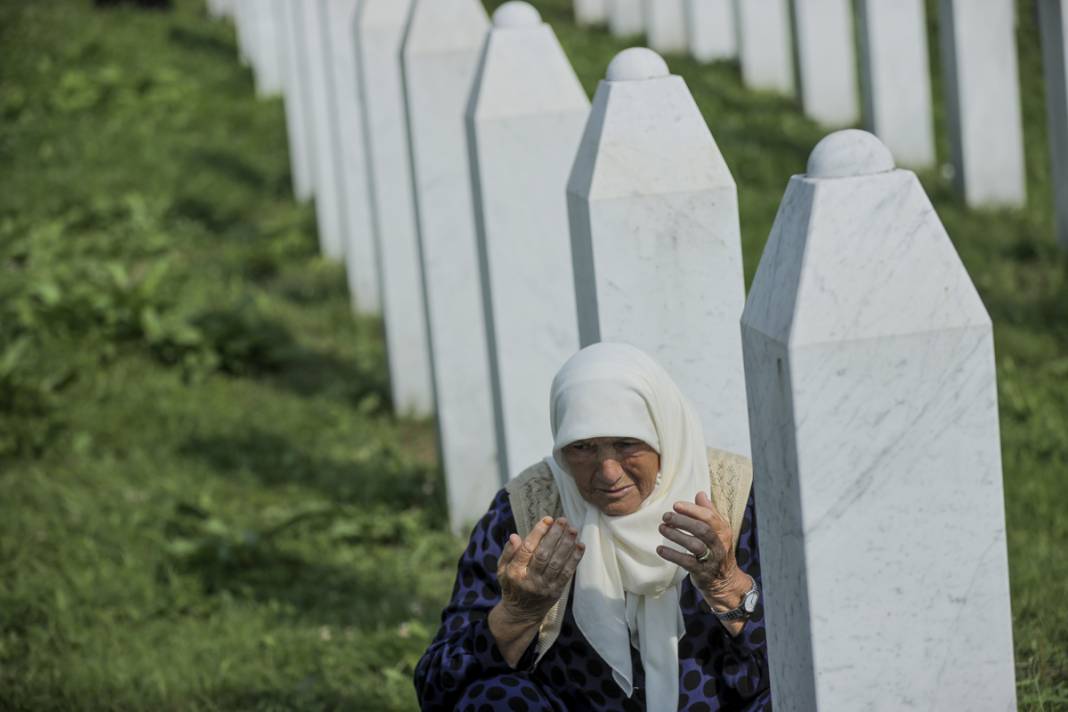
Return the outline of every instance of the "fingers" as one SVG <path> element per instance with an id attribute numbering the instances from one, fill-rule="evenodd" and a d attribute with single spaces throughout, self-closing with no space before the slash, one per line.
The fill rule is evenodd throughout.
<path id="1" fill-rule="evenodd" d="M 529 565 L 543 538 L 549 532 L 554 520 L 550 517 L 543 517 L 533 528 L 516 552 L 512 560 L 513 563 L 523 566 Z"/>
<path id="2" fill-rule="evenodd" d="M 696 557 L 705 554 L 709 549 L 709 545 L 695 537 L 685 533 L 662 522 L 659 528 L 661 534 L 666 538 L 680 545 L 689 551 Z"/>
<path id="3" fill-rule="evenodd" d="M 693 556 L 678 551 L 669 547 L 661 545 L 657 547 L 657 554 L 667 561 L 674 563 L 692 573 L 696 571 L 698 564 Z"/>
<path id="4" fill-rule="evenodd" d="M 699 493 L 698 498 L 704 498 L 707 503 L 703 504 L 681 501 L 674 503 L 674 511 L 682 515 L 688 516 L 694 519 L 711 524 L 725 521 L 713 504 L 703 493 Z"/>
<path id="5" fill-rule="evenodd" d="M 547 563 L 544 570 L 545 577 L 550 580 L 557 580 L 566 569 L 569 562 L 574 555 L 575 549 L 579 546 L 577 530 L 566 526 L 551 557 Z"/>
<path id="6" fill-rule="evenodd" d="M 522 545 L 523 539 L 517 534 L 511 533 L 498 560 L 498 571 L 508 565 L 516 553 Z"/>
<path id="7" fill-rule="evenodd" d="M 529 565 L 530 570 L 539 573 L 544 573 L 549 567 L 557 550 L 562 545 L 566 545 L 570 549 L 569 538 L 570 529 L 565 518 L 559 518 L 553 523 L 548 532 L 544 535 L 535 552 L 533 559 Z"/>
<path id="8" fill-rule="evenodd" d="M 578 541 L 572 550 L 569 558 L 560 573 L 560 579 L 564 581 L 569 581 L 574 574 L 585 552 L 585 545 Z"/>
<path id="9" fill-rule="evenodd" d="M 663 518 L 663 523 L 669 527 L 675 529 L 680 529 L 707 543 L 714 540 L 714 532 L 711 526 L 705 521 L 676 512 L 667 512 Z"/>

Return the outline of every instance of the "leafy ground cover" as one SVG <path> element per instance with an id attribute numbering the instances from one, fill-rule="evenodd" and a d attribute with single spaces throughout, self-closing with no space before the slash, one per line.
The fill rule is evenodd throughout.
<path id="1" fill-rule="evenodd" d="M 249 73 L 238 65 L 229 27 L 209 20 L 198 0 L 178 0 L 171 12 L 93 7 L 89 0 L 0 0 L 0 532 L 0 709 L 412 709 L 411 670 L 435 627 L 462 543 L 447 534 L 431 425 L 391 413 L 379 322 L 352 319 L 340 268 L 318 259 L 313 214 L 291 200 L 281 103 L 254 100 Z M 962 209 L 941 172 L 922 177 L 996 321 L 1019 694 L 1025 710 L 1068 710 L 1068 518 L 1068 285 L 1065 264 L 1053 244 L 1043 98 L 1033 0 L 1020 6 L 1020 39 L 1031 198 L 1022 212 L 978 213 Z M 789 174 L 802 172 L 809 150 L 822 135 L 789 100 L 743 91 L 733 65 L 702 66 L 671 56 L 673 69 L 687 78 L 739 182 L 747 272 L 752 276 Z M 572 26 L 567 0 L 539 2 L 591 93 L 609 58 L 628 43 Z"/>

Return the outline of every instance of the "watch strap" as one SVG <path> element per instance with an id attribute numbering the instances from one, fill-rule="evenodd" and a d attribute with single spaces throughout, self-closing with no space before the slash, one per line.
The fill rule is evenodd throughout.
<path id="1" fill-rule="evenodd" d="M 759 593 L 759 589 L 755 579 L 751 575 L 750 578 L 752 583 L 750 588 L 743 596 L 742 601 L 739 606 L 731 610 L 723 612 L 718 612 L 713 609 L 712 611 L 718 620 L 725 622 L 740 620 L 746 618 L 751 615 L 751 611 L 747 611 L 745 605 L 747 600 L 754 594 Z"/>

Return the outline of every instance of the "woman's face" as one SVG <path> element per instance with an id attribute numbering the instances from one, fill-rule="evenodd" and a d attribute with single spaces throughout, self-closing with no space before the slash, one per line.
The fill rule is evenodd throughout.
<path id="1" fill-rule="evenodd" d="M 561 453 L 582 497 L 605 514 L 611 516 L 620 516 L 635 512 L 655 488 L 657 476 L 660 470 L 660 456 L 655 450 L 643 441 L 629 438 L 603 437 L 576 441 L 564 447 Z"/>

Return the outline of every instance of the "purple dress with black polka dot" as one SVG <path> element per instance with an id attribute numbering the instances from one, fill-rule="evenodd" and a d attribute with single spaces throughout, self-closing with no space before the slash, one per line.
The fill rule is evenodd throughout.
<path id="1" fill-rule="evenodd" d="M 502 657 L 487 624 L 488 613 L 501 599 L 496 576 L 497 562 L 509 535 L 517 530 L 506 491 L 500 491 L 475 529 L 461 558 L 451 600 L 443 612 L 441 628 L 415 670 L 415 684 L 422 709 L 482 712 L 504 710 L 539 712 L 587 710 L 599 712 L 645 710 L 644 683 L 640 653 L 631 647 L 635 691 L 629 699 L 615 682 L 611 670 L 579 632 L 569 604 L 558 640 L 536 664 L 536 639 L 513 670 Z M 679 643 L 679 709 L 694 712 L 721 710 L 752 712 L 771 710 L 763 608 L 761 604 L 737 637 L 729 636 L 687 577 L 679 599 L 687 630 Z M 749 497 L 736 554 L 739 566 L 760 583 L 757 537 L 753 498 Z"/>

